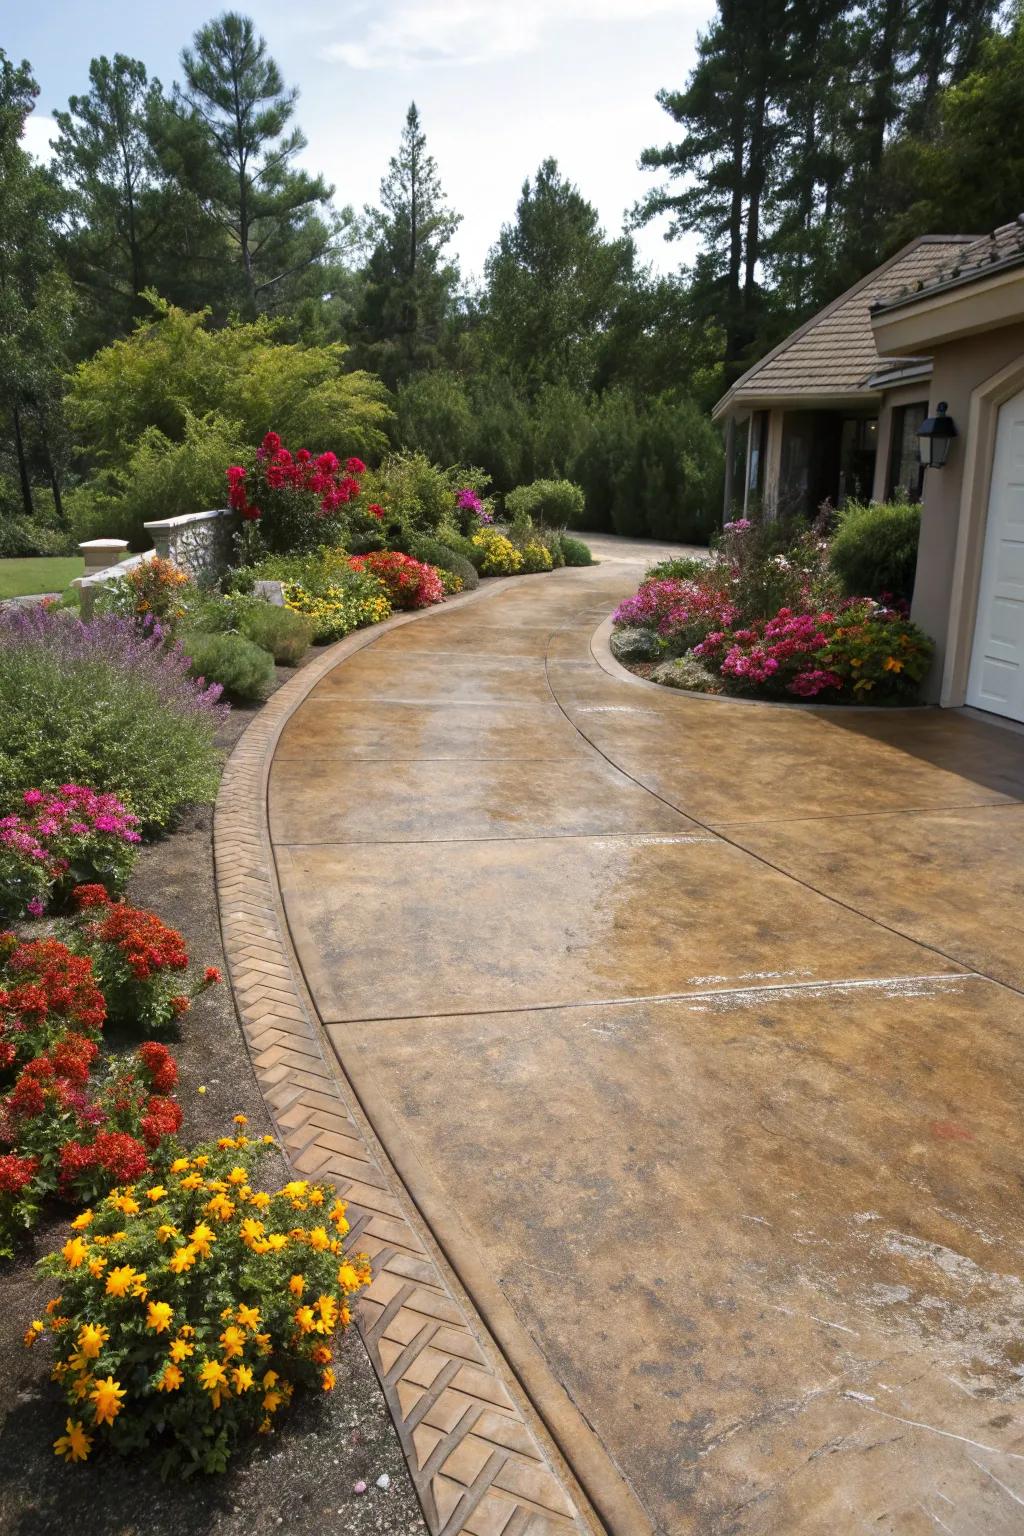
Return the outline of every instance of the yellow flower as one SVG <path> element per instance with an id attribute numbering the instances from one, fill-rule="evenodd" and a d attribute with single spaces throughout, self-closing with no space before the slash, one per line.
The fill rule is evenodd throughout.
<path id="1" fill-rule="evenodd" d="M 271 1202 L 271 1197 L 266 1191 L 259 1191 L 251 1195 L 250 1202 L 253 1206 L 260 1210 L 266 1210 L 269 1206 Z"/>
<path id="2" fill-rule="evenodd" d="M 223 1397 L 226 1393 L 228 1386 L 228 1378 L 223 1366 L 219 1361 L 211 1360 L 206 1362 L 201 1366 L 198 1374 L 202 1387 L 210 1393 L 214 1408 L 219 1408 Z"/>
<path id="3" fill-rule="evenodd" d="M 233 1123 L 240 1126 L 245 1126 L 248 1122 L 248 1117 L 242 1113 L 238 1113 L 233 1116 Z"/>
<path id="4" fill-rule="evenodd" d="M 62 1296 L 53 1297 L 46 1305 L 45 1310 L 47 1317 L 52 1317 L 58 1310 L 61 1305 L 63 1300 Z"/>
<path id="5" fill-rule="evenodd" d="M 66 1422 L 66 1433 L 54 1442 L 54 1453 L 70 1462 L 86 1461 L 92 1444 L 91 1437 L 85 1432 L 81 1422 L 68 1418 Z"/>
<path id="6" fill-rule="evenodd" d="M 308 1181 L 292 1181 L 285 1185 L 281 1192 L 285 1196 L 294 1202 L 304 1198 L 308 1189 Z"/>
<path id="7" fill-rule="evenodd" d="M 333 1351 L 327 1344 L 320 1344 L 312 1352 L 311 1357 L 314 1363 L 321 1365 L 327 1365 L 333 1360 Z"/>
<path id="8" fill-rule="evenodd" d="M 323 1189 L 318 1186 L 314 1186 L 310 1191 L 308 1196 L 309 1204 L 316 1207 L 325 1203 L 325 1197 Z"/>
<path id="9" fill-rule="evenodd" d="M 91 1209 L 87 1209 L 70 1222 L 71 1229 L 75 1231 L 83 1231 L 90 1225 L 94 1218 L 94 1214 Z"/>
<path id="10" fill-rule="evenodd" d="M 267 1235 L 266 1241 L 269 1251 L 278 1251 L 282 1250 L 287 1246 L 288 1240 L 287 1235 L 273 1232 Z"/>
<path id="11" fill-rule="evenodd" d="M 184 1157 L 178 1157 L 170 1164 L 170 1171 L 175 1174 L 184 1173 L 189 1169 L 190 1165 L 189 1159 Z"/>
<path id="12" fill-rule="evenodd" d="M 194 1346 L 185 1340 L 180 1338 L 171 1342 L 169 1349 L 169 1355 L 172 1362 L 179 1364 L 194 1354 Z"/>
<path id="13" fill-rule="evenodd" d="M 248 1175 L 246 1169 L 240 1166 L 235 1166 L 227 1176 L 228 1182 L 237 1185 L 247 1183 Z"/>
<path id="14" fill-rule="evenodd" d="M 147 1197 L 154 1202 L 158 1201 L 166 1196 L 168 1190 L 162 1185 L 158 1184 L 146 1191 Z"/>
<path id="15" fill-rule="evenodd" d="M 106 1260 L 98 1257 L 89 1260 L 88 1266 L 90 1274 L 93 1278 L 98 1278 L 102 1275 L 106 1265 Z"/>
<path id="16" fill-rule="evenodd" d="M 311 1306 L 305 1305 L 299 1307 L 294 1314 L 295 1321 L 303 1333 L 307 1333 L 313 1331 L 315 1324 L 314 1312 Z"/>
<path id="17" fill-rule="evenodd" d="M 330 1245 L 330 1239 L 325 1228 L 320 1225 L 310 1230 L 308 1238 L 309 1243 L 312 1248 L 317 1251 L 326 1251 Z"/>
<path id="18" fill-rule="evenodd" d="M 282 1394 L 278 1390 L 271 1389 L 266 1392 L 262 1401 L 262 1405 L 266 1412 L 271 1414 L 275 1412 L 283 1400 Z"/>
<path id="19" fill-rule="evenodd" d="M 202 1096 L 206 1094 L 207 1090 L 206 1085 L 200 1085 L 197 1089 L 197 1093 Z"/>
<path id="20" fill-rule="evenodd" d="M 76 1236 L 67 1240 L 62 1250 L 62 1255 L 70 1268 L 76 1269 L 86 1260 L 89 1254 L 88 1244 L 79 1237 Z"/>
<path id="21" fill-rule="evenodd" d="M 275 1139 L 272 1135 L 266 1134 L 260 1139 L 263 1145 L 275 1145 Z"/>
<path id="22" fill-rule="evenodd" d="M 258 1329 L 261 1321 L 259 1308 L 241 1303 L 237 1310 L 237 1321 L 242 1325 L 254 1331 Z"/>
<path id="23" fill-rule="evenodd" d="M 210 1245 L 216 1240 L 214 1231 L 205 1223 L 200 1222 L 196 1225 L 191 1234 L 191 1245 L 200 1256 L 205 1258 L 210 1256 Z"/>
<path id="24" fill-rule="evenodd" d="M 226 1221 L 235 1213 L 235 1204 L 223 1194 L 217 1194 L 205 1205 L 205 1210 L 222 1221 Z"/>
<path id="25" fill-rule="evenodd" d="M 904 662 L 890 655 L 884 663 L 884 670 L 898 673 L 903 670 Z"/>
<path id="26" fill-rule="evenodd" d="M 272 1430 L 273 1426 L 270 1418 L 265 1416 L 259 1424 L 257 1432 L 260 1434 L 269 1434 Z"/>
<path id="27" fill-rule="evenodd" d="M 145 1281 L 145 1274 L 139 1274 L 132 1266 L 117 1266 L 108 1273 L 106 1284 L 106 1294 L 115 1297 L 124 1297 L 130 1289 Z"/>
<path id="28" fill-rule="evenodd" d="M 217 1145 L 220 1150 L 225 1150 L 234 1149 L 236 1144 L 233 1137 L 225 1136 L 218 1139 Z"/>
<path id="29" fill-rule="evenodd" d="M 112 1376 L 97 1381 L 89 1397 L 94 1405 L 94 1417 L 97 1424 L 108 1423 L 112 1424 L 122 1407 L 121 1400 L 125 1395 L 125 1391 Z"/>
<path id="30" fill-rule="evenodd" d="M 331 1296 L 321 1295 L 316 1304 L 321 1319 L 316 1323 L 316 1332 L 332 1332 L 338 1317 L 338 1304 Z"/>
<path id="31" fill-rule="evenodd" d="M 192 1172 L 180 1181 L 183 1189 L 195 1190 L 204 1187 L 204 1182 L 201 1176 L 198 1172 Z"/>
<path id="32" fill-rule="evenodd" d="M 230 1325 L 220 1334 L 220 1341 L 222 1343 L 225 1360 L 229 1360 L 243 1354 L 246 1338 L 244 1332 L 235 1325 Z"/>
<path id="33" fill-rule="evenodd" d="M 140 1207 L 137 1201 L 129 1194 L 115 1193 L 109 1197 L 108 1203 L 114 1208 L 127 1215 L 134 1215 L 139 1213 Z"/>
<path id="34" fill-rule="evenodd" d="M 259 1240 L 263 1237 L 265 1228 L 263 1223 L 253 1218 L 245 1218 L 240 1225 L 240 1232 L 243 1242 L 250 1244 Z"/>
<path id="35" fill-rule="evenodd" d="M 322 1387 L 325 1392 L 333 1389 L 335 1385 L 335 1374 L 332 1367 L 327 1367 L 323 1372 L 321 1377 Z"/>
<path id="36" fill-rule="evenodd" d="M 104 1326 L 85 1322 L 80 1329 L 77 1338 L 78 1349 L 85 1359 L 96 1359 L 109 1338 L 109 1330 Z"/>
<path id="37" fill-rule="evenodd" d="M 205 1169 L 208 1165 L 210 1160 L 207 1155 L 201 1154 L 193 1158 L 192 1165 L 197 1169 Z"/>
<path id="38" fill-rule="evenodd" d="M 71 1388 L 72 1394 L 76 1402 L 82 1401 L 88 1394 L 94 1383 L 94 1376 L 87 1374 L 78 1376 L 72 1383 Z"/>
<path id="39" fill-rule="evenodd" d="M 348 1294 L 359 1289 L 361 1285 L 360 1277 L 355 1267 L 351 1262 L 347 1260 L 339 1266 L 337 1277 L 338 1282 Z"/>
<path id="40" fill-rule="evenodd" d="M 164 1243 L 177 1236 L 178 1232 L 177 1228 L 172 1224 L 168 1223 L 162 1223 L 157 1229 L 156 1235 L 159 1242 Z"/>
<path id="41" fill-rule="evenodd" d="M 168 1303 L 160 1301 L 148 1303 L 146 1326 L 159 1334 L 168 1330 L 174 1311 Z"/>
<path id="42" fill-rule="evenodd" d="M 196 1250 L 190 1245 L 175 1249 L 168 1261 L 168 1267 L 174 1274 L 180 1274 L 192 1267 L 196 1261 Z"/>
<path id="43" fill-rule="evenodd" d="M 268 1355 L 271 1351 L 271 1333 L 256 1333 L 253 1337 L 253 1342 L 257 1345 L 260 1355 Z"/>
<path id="44" fill-rule="evenodd" d="M 236 1394 L 239 1395 L 253 1388 L 254 1382 L 253 1373 L 250 1367 L 243 1365 L 233 1368 L 232 1375 Z"/>
<path id="45" fill-rule="evenodd" d="M 176 1363 L 166 1363 L 163 1373 L 157 1384 L 156 1390 L 166 1392 L 176 1391 L 183 1385 L 184 1375 Z"/>
<path id="46" fill-rule="evenodd" d="M 41 1320 L 32 1320 L 23 1337 L 23 1342 L 26 1347 L 31 1347 L 45 1330 L 45 1323 Z"/>

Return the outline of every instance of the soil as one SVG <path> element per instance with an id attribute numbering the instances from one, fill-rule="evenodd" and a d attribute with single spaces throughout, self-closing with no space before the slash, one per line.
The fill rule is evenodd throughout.
<path id="1" fill-rule="evenodd" d="M 21 1341 L 28 1321 L 41 1314 L 52 1287 L 35 1274 L 34 1260 L 65 1241 L 68 1214 L 58 1212 L 38 1228 L 22 1255 L 0 1272 L 0 1536 L 35 1536 L 60 1530 L 62 1536 L 261 1536 L 265 1533 L 405 1536 L 426 1529 L 390 1416 L 357 1332 L 350 1331 L 337 1364 L 338 1385 L 330 1395 L 299 1397 L 278 1433 L 262 1441 L 223 1476 L 165 1485 L 143 1463 L 111 1457 L 73 1468 L 55 1459 L 51 1444 L 63 1430 L 66 1408 L 51 1381 L 45 1339 L 29 1353 Z M 178 1093 L 185 1112 L 182 1138 L 190 1143 L 224 1134 L 234 1113 L 245 1112 L 253 1135 L 273 1130 L 251 1067 L 228 985 L 211 988 L 198 999 L 178 1040 L 169 1041 L 180 1070 Z M 225 972 L 213 875 L 212 806 L 189 811 L 171 836 L 144 849 L 127 891 L 130 901 L 153 910 L 185 935 L 190 956 L 200 965 L 215 964 Z M 221 745 L 229 752 L 258 708 L 236 707 L 220 732 Z M 295 670 L 278 668 L 278 686 Z M 361 1495 L 353 1490 L 357 1481 L 368 1485 Z"/>

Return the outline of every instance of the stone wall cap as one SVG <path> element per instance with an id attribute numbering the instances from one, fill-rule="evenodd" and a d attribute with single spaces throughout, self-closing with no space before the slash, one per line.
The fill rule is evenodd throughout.
<path id="1" fill-rule="evenodd" d="M 98 538 L 79 542 L 78 546 L 79 550 L 103 550 L 126 549 L 129 541 L 125 539 L 113 538 Z"/>
<path id="2" fill-rule="evenodd" d="M 171 518 L 144 522 L 143 527 L 148 530 L 155 529 L 175 529 L 199 522 L 205 521 L 230 515 L 230 508 L 219 508 L 199 512 L 184 514 Z"/>

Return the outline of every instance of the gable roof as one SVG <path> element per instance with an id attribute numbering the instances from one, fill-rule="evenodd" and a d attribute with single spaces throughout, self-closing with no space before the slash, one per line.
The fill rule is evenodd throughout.
<path id="1" fill-rule="evenodd" d="M 861 396 L 870 401 L 877 393 L 868 382 L 881 365 L 871 325 L 873 301 L 897 295 L 955 261 L 966 249 L 978 243 L 975 236 L 919 236 L 805 323 L 745 373 L 717 403 L 712 413 L 715 420 L 744 404 L 789 403 L 796 407 L 835 400 L 838 404 Z"/>
<path id="2" fill-rule="evenodd" d="M 980 281 L 991 275 L 1024 263 L 1024 214 L 1020 214 L 1017 219 L 957 250 L 951 258 L 945 260 L 931 272 L 905 284 L 900 290 L 888 297 L 881 296 L 872 304 L 872 313 L 886 312 L 938 292 Z"/>

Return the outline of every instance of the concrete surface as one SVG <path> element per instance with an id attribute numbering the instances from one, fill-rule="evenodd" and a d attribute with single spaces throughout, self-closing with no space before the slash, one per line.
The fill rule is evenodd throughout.
<path id="1" fill-rule="evenodd" d="M 1024 1531 L 1024 1354 L 1021 925 L 1024 867 L 1024 737 L 959 714 L 793 710 L 694 697 L 608 676 L 589 653 L 592 632 L 637 582 L 645 552 L 606 543 L 601 567 L 541 577 L 384 635 L 327 675 L 286 725 L 273 766 L 268 807 L 286 913 L 311 992 L 337 1052 L 411 1184 L 440 1194 L 458 1232 L 446 1251 L 468 1274 L 482 1266 L 625 1475 L 656 1530 L 668 1533 L 938 1533 L 983 1536 Z"/>

